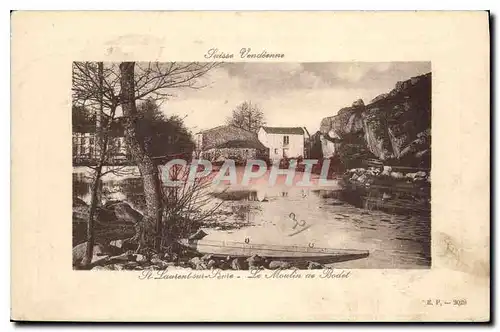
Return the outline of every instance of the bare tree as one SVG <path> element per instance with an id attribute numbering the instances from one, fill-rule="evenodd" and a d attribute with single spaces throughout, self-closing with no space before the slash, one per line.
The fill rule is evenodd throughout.
<path id="1" fill-rule="evenodd" d="M 258 105 L 254 104 L 250 101 L 245 101 L 237 106 L 232 112 L 232 116 L 226 119 L 227 124 L 253 132 L 257 132 L 261 126 L 265 125 L 265 120 L 264 115 L 262 111 Z"/>
<path id="2" fill-rule="evenodd" d="M 167 247 L 175 237 L 185 237 L 190 235 L 206 222 L 223 219 L 223 216 L 217 212 L 224 201 L 218 201 L 213 199 L 211 187 L 213 174 L 203 177 L 197 177 L 191 181 L 187 180 L 189 176 L 190 168 L 185 166 L 178 165 L 174 165 L 168 169 L 170 181 L 179 181 L 184 182 L 184 185 L 166 187 L 163 195 L 164 199 L 164 218 L 167 227 L 164 230 L 162 246 Z"/>
<path id="3" fill-rule="evenodd" d="M 162 227 L 162 211 L 161 184 L 158 169 L 154 162 L 145 138 L 137 136 L 137 124 L 138 114 L 136 101 L 148 99 L 157 100 L 165 100 L 174 95 L 175 89 L 186 88 L 198 89 L 204 86 L 198 80 L 218 64 L 214 63 L 156 63 L 140 63 L 130 62 L 105 64 L 102 74 L 103 82 L 101 86 L 99 79 L 99 71 L 95 69 L 95 63 L 83 62 L 75 62 L 73 68 L 73 98 L 84 106 L 91 105 L 103 105 L 109 110 L 109 114 L 113 114 L 120 106 L 125 120 L 125 138 L 133 159 L 140 170 L 144 185 L 144 193 L 147 204 L 145 214 L 145 227 L 138 231 L 134 239 L 143 244 L 145 238 L 150 239 L 154 237 L 155 249 L 160 250 Z"/>

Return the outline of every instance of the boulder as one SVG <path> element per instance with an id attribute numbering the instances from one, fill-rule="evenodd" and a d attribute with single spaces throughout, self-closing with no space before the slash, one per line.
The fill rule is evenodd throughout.
<path id="1" fill-rule="evenodd" d="M 214 255 L 208 254 L 204 255 L 201 259 L 204 261 L 207 261 L 212 260 L 213 256 Z"/>
<path id="2" fill-rule="evenodd" d="M 168 265 L 168 263 L 156 257 L 155 257 L 150 260 L 150 261 L 152 264 L 156 266 L 160 269 L 165 269 Z"/>
<path id="3" fill-rule="evenodd" d="M 364 107 L 365 105 L 362 99 L 359 99 L 357 100 L 352 103 L 352 107 Z"/>
<path id="4" fill-rule="evenodd" d="M 86 256 L 87 246 L 87 241 L 76 246 L 72 250 L 72 258 L 73 266 L 81 266 L 82 260 Z M 104 257 L 109 256 L 110 252 L 106 246 L 98 243 L 95 243 L 93 250 L 93 257 L 90 263 L 94 263 Z"/>
<path id="5" fill-rule="evenodd" d="M 250 257 L 247 260 L 249 268 L 255 268 L 262 267 L 265 262 L 265 259 L 258 255 L 254 255 Z"/>
<path id="6" fill-rule="evenodd" d="M 245 260 L 241 258 L 234 258 L 231 262 L 231 268 L 234 270 L 243 270 L 247 269 L 248 265 L 249 264 L 246 264 Z"/>
<path id="7" fill-rule="evenodd" d="M 363 183 L 369 178 L 365 175 L 367 174 L 363 174 L 357 178 L 357 181 L 361 183 Z"/>
<path id="8" fill-rule="evenodd" d="M 203 262 L 199 257 L 194 257 L 190 259 L 189 262 L 192 266 L 195 266 Z"/>
<path id="9" fill-rule="evenodd" d="M 110 201 L 105 204 L 105 209 L 112 212 L 117 221 L 122 222 L 135 224 L 143 220 L 143 215 L 138 211 L 132 208 L 127 202 L 121 201 Z"/>
<path id="10" fill-rule="evenodd" d="M 397 179 L 401 179 L 405 177 L 404 176 L 401 172 L 391 172 L 390 176 L 393 178 Z"/>
<path id="11" fill-rule="evenodd" d="M 106 266 L 96 266 L 91 269 L 91 271 L 111 271 L 115 269 L 112 266 L 108 265 Z"/>
<path id="12" fill-rule="evenodd" d="M 210 259 L 206 264 L 206 265 L 208 269 L 217 268 L 217 261 L 213 259 Z"/>
<path id="13" fill-rule="evenodd" d="M 315 269 L 322 269 L 323 267 L 323 265 L 319 263 L 315 262 L 311 262 L 313 261 L 309 262 L 308 261 L 308 266 L 306 267 L 310 270 Z"/>
<path id="14" fill-rule="evenodd" d="M 384 166 L 381 175 L 386 176 L 390 176 L 392 171 L 392 167 L 388 166 Z"/>
<path id="15" fill-rule="evenodd" d="M 269 269 L 288 269 L 292 266 L 291 265 L 289 262 L 281 261 L 271 261 L 269 264 Z"/>
<path id="16" fill-rule="evenodd" d="M 139 263 L 144 263 L 148 261 L 146 257 L 147 256 L 145 256 L 141 254 L 136 254 L 135 256 L 134 254 L 135 261 Z"/>

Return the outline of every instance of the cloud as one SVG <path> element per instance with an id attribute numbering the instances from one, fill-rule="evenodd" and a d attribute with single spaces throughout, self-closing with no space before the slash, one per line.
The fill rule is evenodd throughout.
<path id="1" fill-rule="evenodd" d="M 185 123 L 194 130 L 205 129 L 222 124 L 233 108 L 246 99 L 261 105 L 270 126 L 281 126 L 304 125 L 314 133 L 323 117 L 335 115 L 341 108 L 351 105 L 353 101 L 361 98 L 367 103 L 373 98 L 394 88 L 396 82 L 430 72 L 431 67 L 429 62 L 388 62 L 366 63 L 353 62 L 305 63 L 247 63 L 225 63 L 220 67 L 211 71 L 203 79 L 203 84 L 209 84 L 205 88 L 197 90 L 184 89 L 177 92 L 177 96 L 166 103 L 164 109 L 167 114 L 172 113 L 187 117 Z"/>
<path id="2" fill-rule="evenodd" d="M 221 68 L 226 71 L 229 77 L 239 81 L 239 85 L 243 90 L 256 91 L 268 95 L 273 93 L 294 90 L 324 89 L 334 87 L 342 87 L 348 89 L 368 89 L 381 86 L 388 89 L 393 87 L 397 81 L 409 79 L 411 77 L 431 72 L 430 62 L 376 62 L 372 63 L 354 62 L 344 62 L 340 63 L 330 62 L 320 63 L 227 63 Z"/>

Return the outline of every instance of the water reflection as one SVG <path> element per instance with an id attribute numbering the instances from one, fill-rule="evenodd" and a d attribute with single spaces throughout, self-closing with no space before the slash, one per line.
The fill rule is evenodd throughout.
<path id="1" fill-rule="evenodd" d="M 431 260 L 430 251 L 430 216 L 413 213 L 405 215 L 395 215 L 380 211 L 364 209 L 345 203 L 340 190 L 289 188 L 252 188 L 248 190 L 226 188 L 226 190 L 211 192 L 212 197 L 216 200 L 224 202 L 221 206 L 221 217 L 214 218 L 219 224 L 211 235 L 215 238 L 225 239 L 229 236 L 240 238 L 250 236 L 262 242 L 274 243 L 289 240 L 297 244 L 314 242 L 317 246 L 370 250 L 370 257 L 361 260 L 337 263 L 335 267 L 358 268 L 407 268 L 430 267 Z M 108 179 L 103 182 L 103 200 L 114 199 L 127 200 L 135 209 L 144 210 L 145 204 L 142 181 L 137 177 L 130 177 L 123 179 Z M 89 203 L 91 178 L 77 173 L 73 175 L 73 194 Z M 304 220 L 308 229 L 292 237 L 288 236 L 293 225 L 288 217 L 293 212 L 299 220 Z M 221 221 L 226 224 L 220 226 Z"/>

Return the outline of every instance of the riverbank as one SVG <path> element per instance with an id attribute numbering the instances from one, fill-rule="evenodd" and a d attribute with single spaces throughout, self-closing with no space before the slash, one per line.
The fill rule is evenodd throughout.
<path id="1" fill-rule="evenodd" d="M 382 169 L 374 167 L 352 169 L 344 173 L 339 183 L 342 187 L 344 192 L 343 199 L 352 204 L 370 210 L 375 209 L 400 214 L 420 214 L 430 217 L 431 205 L 431 192 L 430 171 L 417 170 L 410 168 L 395 168 L 385 165 Z"/>
<path id="2" fill-rule="evenodd" d="M 430 264 L 430 215 L 419 213 L 395 214 L 389 211 L 382 211 L 375 209 L 366 209 L 361 206 L 347 202 L 341 180 L 331 180 L 334 185 L 319 187 L 299 188 L 282 185 L 271 187 L 257 180 L 250 186 L 241 186 L 222 183 L 211 191 L 211 204 L 222 204 L 214 216 L 203 224 L 202 229 L 208 233 L 207 239 L 217 241 L 243 241 L 249 237 L 253 243 L 307 246 L 311 242 L 317 247 L 369 250 L 370 256 L 364 259 L 334 264 L 346 268 L 428 268 Z M 125 200 L 132 208 L 143 212 L 145 204 L 141 178 L 126 177 L 110 177 L 103 182 L 104 200 Z M 75 174 L 73 184 L 74 194 L 88 203 L 90 184 L 90 179 Z M 300 223 L 305 222 L 309 228 L 291 237 L 291 230 L 295 225 L 293 217 Z M 82 222 L 83 235 L 87 226 Z"/>

